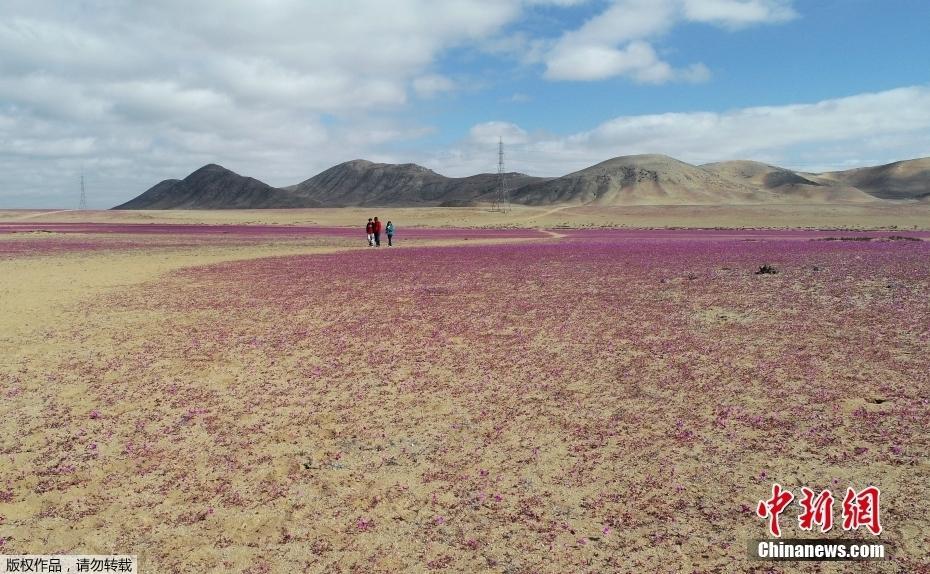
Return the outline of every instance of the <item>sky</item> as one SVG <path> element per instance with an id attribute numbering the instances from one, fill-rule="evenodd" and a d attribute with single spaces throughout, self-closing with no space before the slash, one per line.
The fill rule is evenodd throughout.
<path id="1" fill-rule="evenodd" d="M 77 208 L 83 172 L 89 208 L 107 208 L 134 197 L 165 178 L 181 178 L 210 162 L 279 187 L 295 184 L 341 162 L 359 158 L 389 163 L 418 163 L 450 177 L 497 171 L 497 138 L 504 139 L 506 169 L 541 176 L 559 176 L 617 156 L 659 152 L 693 164 L 746 158 L 806 171 L 845 169 L 930 155 L 930 2 L 921 0 L 107 0 L 0 0 L 0 208 Z"/>

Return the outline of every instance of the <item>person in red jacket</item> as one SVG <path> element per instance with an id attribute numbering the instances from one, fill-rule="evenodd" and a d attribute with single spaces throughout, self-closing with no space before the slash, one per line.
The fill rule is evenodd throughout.
<path id="1" fill-rule="evenodd" d="M 369 246 L 374 246 L 374 224 L 371 217 L 369 218 L 366 227 L 366 232 Z"/>
<path id="2" fill-rule="evenodd" d="M 380 236 L 382 228 L 382 225 L 378 218 L 379 217 L 374 217 L 373 228 L 375 246 L 380 246 Z"/>

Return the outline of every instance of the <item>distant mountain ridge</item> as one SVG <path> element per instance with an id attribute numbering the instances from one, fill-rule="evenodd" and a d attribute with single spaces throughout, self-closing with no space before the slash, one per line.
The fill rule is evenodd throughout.
<path id="1" fill-rule="evenodd" d="M 650 154 L 617 157 L 558 178 L 535 177 L 519 173 L 504 174 L 512 202 L 530 205 L 653 205 L 795 203 L 860 203 L 887 200 L 930 200 L 930 157 L 877 166 L 817 174 L 805 173 L 753 161 L 728 161 L 695 166 L 664 155 Z M 488 173 L 458 178 L 447 177 L 420 165 L 375 163 L 359 159 L 338 164 L 298 184 L 279 189 L 252 178 L 244 177 L 213 163 L 202 167 L 182 180 L 166 179 L 135 198 L 112 209 L 236 209 L 372 206 L 414 207 L 419 206 L 469 206 L 489 203 L 495 196 L 499 180 L 497 174 Z"/>
<path id="2" fill-rule="evenodd" d="M 238 209 L 261 208 L 313 207 L 322 207 L 319 203 L 295 197 L 291 192 L 272 187 L 256 179 L 242 176 L 215 164 L 208 164 L 192 173 L 183 180 L 164 180 L 137 197 L 112 209 Z"/>
<path id="3" fill-rule="evenodd" d="M 863 190 L 877 197 L 884 199 L 912 199 L 930 196 L 930 157 L 917 159 L 900 161 L 873 167 L 860 168 L 843 171 L 822 173 L 821 177 L 829 181 L 837 181 Z"/>
<path id="4" fill-rule="evenodd" d="M 812 174 L 803 174 L 780 167 L 753 161 L 738 160 L 701 165 L 701 168 L 724 178 L 745 183 L 756 188 L 759 193 L 766 194 L 768 199 L 773 202 L 818 201 L 833 203 L 862 202 L 871 202 L 877 199 L 868 192 L 838 182 L 834 183 L 823 182 L 820 177 Z"/>
<path id="5" fill-rule="evenodd" d="M 579 171 L 549 181 L 531 184 L 514 191 L 514 202 L 536 205 L 567 203 L 606 205 L 653 203 L 693 204 L 747 202 L 758 200 L 752 187 L 720 177 L 713 173 L 667 156 L 650 154 L 614 158 Z"/>
<path id="6" fill-rule="evenodd" d="M 394 164 L 374 163 L 364 160 L 354 160 L 333 167 L 291 188 L 298 194 L 332 206 L 421 205 L 441 205 L 449 203 L 463 204 L 474 202 L 498 187 L 498 174 L 482 174 L 461 178 L 449 178 L 417 164 Z M 518 173 L 509 173 L 504 176 L 509 187 L 522 187 L 527 184 L 547 180 Z"/>

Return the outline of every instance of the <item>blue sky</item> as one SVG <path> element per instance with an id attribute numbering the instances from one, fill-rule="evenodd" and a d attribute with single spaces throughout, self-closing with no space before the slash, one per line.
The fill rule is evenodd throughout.
<path id="1" fill-rule="evenodd" d="M 330 1 L 269 0 L 263 3 L 229 0 L 126 2 L 7 1 L 0 5 L 0 207 L 73 207 L 81 171 L 86 174 L 91 207 L 105 208 L 135 196 L 162 179 L 183 177 L 205 163 L 216 163 L 275 185 L 293 185 L 338 162 L 359 158 L 390 162 L 416 162 L 453 177 L 496 169 L 496 138 L 505 140 L 509 168 L 537 175 L 560 175 L 622 154 L 663 153 L 694 163 L 748 158 L 809 171 L 840 169 L 930 155 L 930 2 L 914 0 L 625 0 L 603 1 L 564 0 Z"/>

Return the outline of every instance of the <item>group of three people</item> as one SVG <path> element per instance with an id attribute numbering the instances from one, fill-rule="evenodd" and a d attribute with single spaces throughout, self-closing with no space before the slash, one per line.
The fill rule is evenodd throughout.
<path id="1" fill-rule="evenodd" d="M 380 237 L 382 229 L 382 225 L 377 216 L 373 218 L 369 218 L 366 228 L 366 232 L 369 246 L 380 246 Z M 384 228 L 388 241 L 388 246 L 392 246 L 392 238 L 394 234 L 394 226 L 392 222 L 388 221 Z"/>

